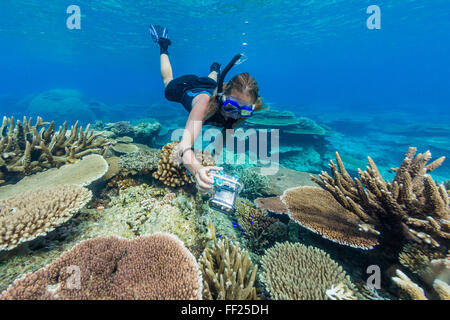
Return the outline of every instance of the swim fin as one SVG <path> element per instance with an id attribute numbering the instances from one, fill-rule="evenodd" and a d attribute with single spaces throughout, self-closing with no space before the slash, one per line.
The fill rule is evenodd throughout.
<path id="1" fill-rule="evenodd" d="M 221 65 L 219 63 L 215 62 L 210 66 L 210 72 L 215 71 L 219 74 L 220 72 Z"/>
<path id="2" fill-rule="evenodd" d="M 152 38 L 155 43 L 159 43 L 159 40 L 162 39 L 169 39 L 168 36 L 168 32 L 167 28 L 164 27 L 159 25 L 155 25 L 151 24 L 150 27 L 150 31 Z"/>
<path id="3" fill-rule="evenodd" d="M 151 24 L 150 27 L 150 31 L 153 41 L 159 44 L 160 46 L 160 54 L 168 54 L 168 46 L 172 44 L 168 37 L 168 29 L 159 25 L 155 25 Z"/>

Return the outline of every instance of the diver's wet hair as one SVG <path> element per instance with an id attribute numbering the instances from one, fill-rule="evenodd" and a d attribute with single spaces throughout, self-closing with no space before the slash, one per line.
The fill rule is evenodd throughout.
<path id="1" fill-rule="evenodd" d="M 246 94 L 253 98 L 256 106 L 255 111 L 260 110 L 262 107 L 261 99 L 259 96 L 259 89 L 258 85 L 256 81 L 250 74 L 245 72 L 246 73 L 241 73 L 235 76 L 228 82 L 226 84 L 224 91 L 224 95 L 230 95 L 233 90 Z"/>
<path id="2" fill-rule="evenodd" d="M 225 95 L 231 95 L 231 91 L 234 90 L 248 95 L 253 98 L 254 102 L 258 98 L 259 94 L 258 95 L 259 90 L 258 86 L 255 80 L 247 73 L 240 73 L 232 78 L 229 82 L 227 82 L 226 86 L 224 91 Z"/>

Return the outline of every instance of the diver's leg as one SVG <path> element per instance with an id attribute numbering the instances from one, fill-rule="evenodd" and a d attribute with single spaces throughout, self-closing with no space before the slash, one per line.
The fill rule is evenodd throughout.
<path id="1" fill-rule="evenodd" d="M 217 81 L 218 76 L 218 72 L 217 71 L 213 71 L 207 76 L 210 78 L 216 81 Z"/>
<path id="2" fill-rule="evenodd" d="M 168 54 L 164 53 L 161 53 L 160 57 L 161 71 L 161 75 L 165 88 L 172 79 L 173 81 L 173 74 L 171 65 L 170 60 Z"/>
<path id="3" fill-rule="evenodd" d="M 214 62 L 210 67 L 210 75 L 209 73 L 208 77 L 216 81 L 217 83 L 218 76 L 220 72 L 220 64 L 216 62 Z"/>

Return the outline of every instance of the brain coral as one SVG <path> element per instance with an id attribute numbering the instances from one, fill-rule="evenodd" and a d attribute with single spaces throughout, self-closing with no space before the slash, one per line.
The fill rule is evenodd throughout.
<path id="1" fill-rule="evenodd" d="M 33 273 L 28 274 L 16 281 L 5 291 L 0 295 L 0 299 L 50 299 L 67 300 L 72 299 L 83 300 L 156 299 L 201 299 L 201 275 L 195 259 L 192 255 L 176 237 L 168 234 L 159 233 L 130 240 L 113 237 L 99 237 L 83 241 L 62 255 L 48 266 Z"/>
<path id="2" fill-rule="evenodd" d="M 90 191 L 84 187 L 67 185 L 48 189 L 38 190 L 21 194 L 6 200 L 0 201 L 0 250 L 5 249 L 11 249 L 19 245 L 20 243 L 34 239 L 39 236 L 44 235 L 51 231 L 69 219 L 76 213 L 91 199 L 92 195 Z"/>
<path id="3" fill-rule="evenodd" d="M 344 285 L 349 292 L 355 288 L 345 271 L 323 251 L 317 248 L 311 247 L 307 247 L 299 243 L 294 243 L 285 242 L 283 243 L 278 243 L 266 251 L 261 261 L 263 270 L 261 276 L 262 281 L 271 295 L 272 299 L 279 300 L 326 300 L 327 296 L 326 291 L 339 285 Z"/>

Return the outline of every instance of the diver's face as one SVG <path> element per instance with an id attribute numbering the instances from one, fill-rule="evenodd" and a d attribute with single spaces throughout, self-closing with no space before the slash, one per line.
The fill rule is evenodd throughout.
<path id="1" fill-rule="evenodd" d="M 251 106 L 254 102 L 251 96 L 248 95 L 248 94 L 232 90 L 231 95 L 227 96 L 238 103 L 242 106 L 243 105 Z M 232 118 L 233 119 L 239 119 L 241 118 L 239 114 L 238 113 L 226 112 L 222 109 L 221 110 L 222 113 L 226 119 Z"/>

